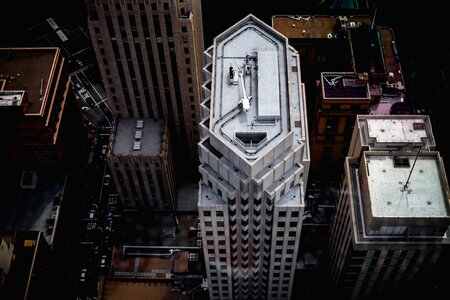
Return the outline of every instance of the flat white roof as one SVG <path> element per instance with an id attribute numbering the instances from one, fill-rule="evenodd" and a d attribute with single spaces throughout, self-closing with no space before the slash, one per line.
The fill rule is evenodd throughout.
<path id="1" fill-rule="evenodd" d="M 444 189 L 442 181 L 443 175 L 438 163 L 438 157 L 435 155 L 419 155 L 410 178 L 408 186 L 404 188 L 413 165 L 416 155 L 413 153 L 409 155 L 388 155 L 372 154 L 365 152 L 366 159 L 371 207 L 373 217 L 445 217 L 449 215 L 446 206 L 447 199 L 444 193 Z"/>
<path id="2" fill-rule="evenodd" d="M 368 134 L 370 138 L 375 138 L 378 143 L 422 143 L 422 140 L 427 138 L 428 136 L 425 120 L 420 118 L 412 119 L 389 119 L 367 119 L 368 129 Z"/>
<path id="3" fill-rule="evenodd" d="M 273 120 L 280 117 L 281 112 L 280 110 L 279 87 L 278 68 L 277 51 L 257 51 L 258 71 L 258 86 L 257 117 L 263 119 L 269 119 Z"/>

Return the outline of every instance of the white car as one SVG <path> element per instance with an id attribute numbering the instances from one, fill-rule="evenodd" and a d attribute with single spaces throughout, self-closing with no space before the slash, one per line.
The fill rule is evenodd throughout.
<path id="1" fill-rule="evenodd" d="M 80 109 L 82 109 L 82 111 L 88 111 L 90 108 L 86 106 L 84 106 Z"/>
<path id="2" fill-rule="evenodd" d="M 106 174 L 104 178 L 104 182 L 102 183 L 106 186 L 109 185 L 110 181 L 110 177 L 112 177 L 108 174 Z"/>
<path id="3" fill-rule="evenodd" d="M 80 280 L 82 282 L 86 281 L 86 276 L 87 270 L 88 269 L 85 268 L 81 269 Z"/>
<path id="4" fill-rule="evenodd" d="M 102 255 L 101 258 L 100 262 L 100 266 L 101 268 L 105 268 L 106 266 L 106 255 Z"/>

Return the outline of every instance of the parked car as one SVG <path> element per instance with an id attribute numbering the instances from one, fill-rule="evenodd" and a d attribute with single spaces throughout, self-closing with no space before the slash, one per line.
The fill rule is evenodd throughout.
<path id="1" fill-rule="evenodd" d="M 80 282 L 85 282 L 86 280 L 86 276 L 87 270 L 88 269 L 84 268 L 82 270 L 81 268 L 80 278 Z"/>
<path id="2" fill-rule="evenodd" d="M 110 181 L 110 177 L 112 177 L 108 174 L 106 174 L 104 178 L 104 183 L 102 183 L 106 186 L 109 185 Z"/>
<path id="3" fill-rule="evenodd" d="M 105 268 L 106 266 L 106 255 L 102 255 L 100 261 L 100 266 L 101 268 Z"/>

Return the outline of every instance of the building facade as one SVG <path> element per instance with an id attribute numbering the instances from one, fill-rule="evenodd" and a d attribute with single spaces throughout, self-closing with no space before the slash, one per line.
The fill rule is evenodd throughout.
<path id="1" fill-rule="evenodd" d="M 434 151 L 435 143 L 428 116 L 361 116 L 357 118 L 348 156 L 345 162 L 345 176 L 342 184 L 332 227 L 329 247 L 330 277 L 338 296 L 347 299 L 364 299 L 409 290 L 414 279 L 435 276 L 439 277 L 443 275 L 435 270 L 444 260 L 448 260 L 450 242 L 447 233 L 450 223 L 449 190 L 446 175 L 439 152 Z M 420 286 L 423 281 L 414 282 Z"/>
<path id="2" fill-rule="evenodd" d="M 176 196 L 175 179 L 168 127 L 163 121 L 155 121 L 151 119 L 119 119 L 114 125 L 107 156 L 107 160 L 116 189 L 124 208 L 148 207 L 157 210 L 174 210 L 176 205 Z"/>
<path id="3" fill-rule="evenodd" d="M 199 105 L 202 80 L 201 76 L 203 44 L 203 32 L 201 14 L 201 4 L 199 0 L 138 1 L 100 0 L 102 1 L 87 0 L 89 18 L 88 25 L 109 105 L 118 118 L 129 118 L 167 119 L 175 141 L 185 151 L 181 152 L 193 162 L 197 160 L 196 145 L 198 138 Z"/>
<path id="4" fill-rule="evenodd" d="M 74 96 L 65 67 L 65 60 L 59 48 L 0 48 L 0 131 L 3 141 L 0 147 L 1 157 L 3 166 L 13 165 L 12 170 L 17 170 L 55 167 L 64 156 L 67 156 L 65 152 L 71 151 L 69 144 L 71 131 L 82 126 L 81 115 L 76 105 Z"/>
<path id="5" fill-rule="evenodd" d="M 205 51 L 205 68 L 204 99 L 201 105 L 203 120 L 200 124 L 201 139 L 199 150 L 201 179 L 199 185 L 199 215 L 210 299 L 290 299 L 300 236 L 304 206 L 304 191 L 307 181 L 309 165 L 309 154 L 304 87 L 301 83 L 299 53 L 288 45 L 286 38 L 250 14 L 215 38 L 212 46 Z"/>

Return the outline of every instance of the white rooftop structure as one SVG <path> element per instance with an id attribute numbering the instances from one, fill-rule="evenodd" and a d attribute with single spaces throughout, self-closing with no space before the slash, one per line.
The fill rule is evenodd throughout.
<path id="1" fill-rule="evenodd" d="M 211 99 L 210 130 L 227 148 L 231 148 L 249 163 L 263 156 L 284 140 L 292 143 L 293 122 L 300 119 L 300 109 L 297 98 L 301 97 L 300 79 L 297 73 L 299 68 L 295 50 L 289 47 L 284 36 L 265 27 L 249 22 L 240 22 L 217 37 L 214 44 L 214 58 L 215 62 L 212 77 L 213 85 Z M 304 134 L 299 132 L 295 135 L 299 139 L 304 138 Z M 240 78 L 235 79 L 237 73 Z M 213 145 L 218 148 L 212 140 Z"/>
<path id="2" fill-rule="evenodd" d="M 3 106 L 20 106 L 24 97 L 25 91 L 21 90 L 9 90 L 5 91 L 0 91 L 0 107 Z"/>
<path id="3" fill-rule="evenodd" d="M 394 150 L 411 151 L 416 152 L 419 147 L 421 151 L 428 150 L 434 150 L 436 145 L 432 130 L 431 122 L 428 116 L 424 115 L 358 115 L 356 121 L 352 139 L 349 149 L 349 157 L 361 156 L 361 151 L 368 150 Z"/>
<path id="4" fill-rule="evenodd" d="M 395 156 L 391 155 L 373 155 L 366 153 L 366 158 L 368 173 L 368 183 L 370 194 L 370 200 L 372 213 L 374 217 L 394 217 L 398 218 L 411 217 L 449 217 L 447 198 L 444 193 L 441 170 L 436 156 L 424 155 L 417 156 L 417 160 L 414 166 L 414 161 L 416 156 L 412 154 Z M 411 177 L 405 188 L 405 185 L 411 171 Z"/>

